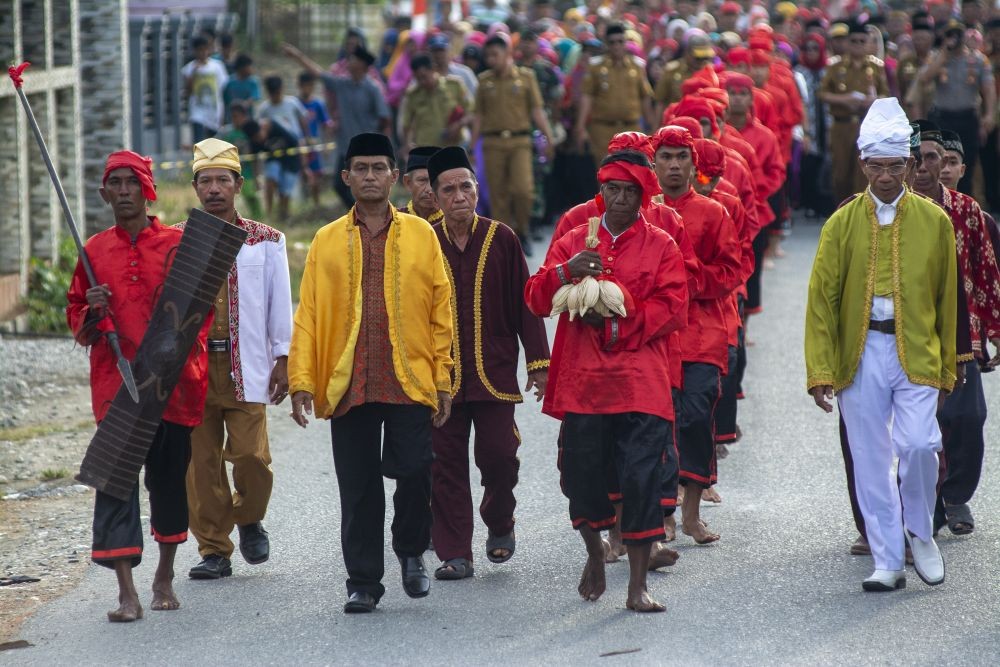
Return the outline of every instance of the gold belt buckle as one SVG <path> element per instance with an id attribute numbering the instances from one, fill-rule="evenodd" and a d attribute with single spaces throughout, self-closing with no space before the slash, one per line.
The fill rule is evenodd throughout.
<path id="1" fill-rule="evenodd" d="M 512 131 L 510 130 L 504 130 L 500 132 L 500 134 L 501 138 L 508 139 L 512 137 Z"/>

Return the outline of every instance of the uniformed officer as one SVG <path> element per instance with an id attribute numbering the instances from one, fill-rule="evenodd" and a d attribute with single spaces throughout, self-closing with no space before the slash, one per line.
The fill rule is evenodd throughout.
<path id="1" fill-rule="evenodd" d="M 919 71 L 928 61 L 935 39 L 933 21 L 926 12 L 915 12 L 911 21 L 913 51 L 900 58 L 896 69 L 897 85 L 901 102 L 909 118 L 919 118 L 924 117 L 933 93 L 933 87 L 922 86 L 913 90 Z"/>
<path id="2" fill-rule="evenodd" d="M 867 54 L 870 38 L 863 25 L 853 22 L 849 27 L 847 52 L 842 59 L 828 66 L 820 87 L 820 99 L 828 105 L 833 119 L 830 133 L 833 191 L 836 202 L 841 202 L 867 187 L 867 182 L 856 156 L 855 144 L 858 137 L 860 122 L 875 99 L 888 96 L 889 90 L 883 61 Z"/>
<path id="3" fill-rule="evenodd" d="M 606 29 L 607 54 L 592 58 L 583 79 L 581 101 L 578 109 L 574 132 L 578 147 L 582 148 L 583 143 L 589 139 L 591 152 L 597 167 L 607 154 L 607 145 L 613 136 L 621 132 L 642 130 L 641 123 L 644 115 L 650 127 L 656 127 L 653 113 L 652 96 L 653 92 L 645 75 L 644 67 L 626 51 L 625 27 L 620 24 L 613 24 Z"/>
<path id="4" fill-rule="evenodd" d="M 682 96 L 681 85 L 693 73 L 712 63 L 715 53 L 710 40 L 706 35 L 691 35 L 686 45 L 684 59 L 672 61 L 667 64 L 653 94 L 657 104 L 655 119 L 659 119 L 667 106 L 680 100 Z M 658 123 L 654 123 L 652 132 L 658 129 Z"/>
<path id="5" fill-rule="evenodd" d="M 471 122 L 473 105 L 471 96 L 459 78 L 448 75 L 442 76 L 433 67 L 430 56 L 421 53 L 412 59 L 411 68 L 415 82 L 404 95 L 400 111 L 404 154 L 415 145 L 459 145 L 468 137 L 466 128 Z"/>
<path id="6" fill-rule="evenodd" d="M 482 136 L 486 179 L 489 188 L 492 218 L 509 222 L 518 234 L 526 255 L 532 254 L 527 235 L 532 207 L 534 182 L 532 170 L 532 123 L 546 136 L 548 153 L 551 159 L 552 135 L 535 75 L 530 69 L 516 66 L 512 59 L 509 38 L 505 33 L 498 33 L 486 41 L 484 48 L 488 70 L 479 75 L 480 82 L 476 95 L 471 146 Z"/>

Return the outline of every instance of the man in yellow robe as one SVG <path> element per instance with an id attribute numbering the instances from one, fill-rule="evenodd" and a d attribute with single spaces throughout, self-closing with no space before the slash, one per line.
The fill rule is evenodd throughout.
<path id="1" fill-rule="evenodd" d="M 875 564 L 875 572 L 862 583 L 865 591 L 890 591 L 905 587 L 904 543 L 911 547 L 918 576 L 931 586 L 944 582 L 944 563 L 932 535 L 932 515 L 935 501 L 941 434 L 935 417 L 939 402 L 955 383 L 957 302 L 955 236 L 947 215 L 930 201 L 910 192 L 902 183 L 910 165 L 910 126 L 895 97 L 875 101 L 861 126 L 858 145 L 869 188 L 840 209 L 824 225 L 810 280 L 805 332 L 807 387 L 817 405 L 829 413 L 834 390 L 848 433 L 859 502 Z M 899 485 L 890 474 L 894 454 L 899 458 Z"/>
<path id="2" fill-rule="evenodd" d="M 396 479 L 392 545 L 401 565 L 404 592 L 412 598 L 427 596 L 430 584 L 421 557 L 429 545 L 431 521 L 431 426 L 441 426 L 448 418 L 451 402 L 452 335 L 451 289 L 435 231 L 425 220 L 396 210 L 389 202 L 389 193 L 398 176 L 393 150 L 386 135 L 364 133 L 351 138 L 342 178 L 358 202 L 346 215 L 318 230 L 308 253 L 294 325 L 288 365 L 293 419 L 304 428 L 309 413 L 331 421 L 334 460 L 341 502 L 341 543 L 348 575 L 346 613 L 371 613 L 384 593 L 384 497 L 383 476 Z"/>

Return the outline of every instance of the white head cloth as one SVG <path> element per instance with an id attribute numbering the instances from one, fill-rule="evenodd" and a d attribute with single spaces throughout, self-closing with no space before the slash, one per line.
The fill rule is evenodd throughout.
<path id="1" fill-rule="evenodd" d="M 911 129 L 907 116 L 895 97 L 876 99 L 861 124 L 857 144 L 862 159 L 875 158 L 893 158 L 898 157 L 907 158 L 910 154 L 909 141 Z"/>

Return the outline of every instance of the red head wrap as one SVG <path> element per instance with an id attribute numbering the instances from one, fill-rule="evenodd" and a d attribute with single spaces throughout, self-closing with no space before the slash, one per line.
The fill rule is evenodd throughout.
<path id="1" fill-rule="evenodd" d="M 677 116 L 689 116 L 700 121 L 702 117 L 710 120 L 713 135 L 718 133 L 718 128 L 715 109 L 709 101 L 703 97 L 691 96 L 683 97 L 674 111 Z"/>
<path id="2" fill-rule="evenodd" d="M 607 163 L 599 169 L 597 174 L 598 180 L 601 184 L 611 181 L 628 181 L 638 184 L 642 191 L 642 208 L 648 207 L 653 196 L 660 194 L 660 186 L 655 174 L 651 168 L 620 160 Z M 598 207 L 604 210 L 603 198 L 598 194 Z"/>
<path id="3" fill-rule="evenodd" d="M 736 72 L 727 72 L 724 83 L 727 91 L 736 88 L 748 88 L 752 91 L 754 87 L 754 81 L 750 76 Z"/>
<path id="4" fill-rule="evenodd" d="M 694 139 L 698 140 L 703 138 L 703 132 L 701 124 L 697 119 L 690 116 L 676 116 L 670 120 L 670 125 L 675 125 L 688 130 Z"/>
<path id="5" fill-rule="evenodd" d="M 717 115 L 721 115 L 729 105 L 729 96 L 726 90 L 720 87 L 711 87 L 701 89 L 698 94 L 710 102 L 716 110 Z"/>
<path id="6" fill-rule="evenodd" d="M 749 65 L 751 62 L 749 50 L 743 47 L 734 47 L 727 52 L 727 58 L 730 65 L 733 66 L 743 64 Z"/>
<path id="7" fill-rule="evenodd" d="M 694 147 L 694 139 L 689 131 L 683 127 L 675 125 L 669 125 L 659 129 L 658 131 L 652 138 L 654 149 L 657 150 L 662 147 L 685 147 L 691 150 L 693 160 L 697 161 L 696 151 Z"/>
<path id="8" fill-rule="evenodd" d="M 723 175 L 726 161 L 725 152 L 721 145 L 716 142 L 705 139 L 695 139 L 694 144 L 696 152 L 695 165 L 699 173 L 712 178 Z"/>
<path id="9" fill-rule="evenodd" d="M 625 151 L 633 151 L 641 153 L 646 156 L 649 160 L 653 160 L 654 152 L 652 146 L 650 137 L 642 132 L 632 131 L 619 133 L 613 136 L 607 147 L 609 154 Z"/>
<path id="10" fill-rule="evenodd" d="M 762 50 L 766 52 L 770 52 L 773 51 L 774 45 L 774 39 L 772 36 L 764 34 L 760 34 L 749 37 L 748 45 L 751 50 Z"/>
<path id="11" fill-rule="evenodd" d="M 128 168 L 132 170 L 141 185 L 144 198 L 148 201 L 153 201 L 157 199 L 152 170 L 152 159 L 128 150 L 124 150 L 110 154 L 107 160 L 102 181 L 102 185 L 106 182 L 110 173 L 118 168 Z"/>
<path id="12" fill-rule="evenodd" d="M 764 65 L 771 65 L 771 57 L 768 51 L 757 48 L 753 48 L 750 52 L 750 63 L 755 66 Z"/>

